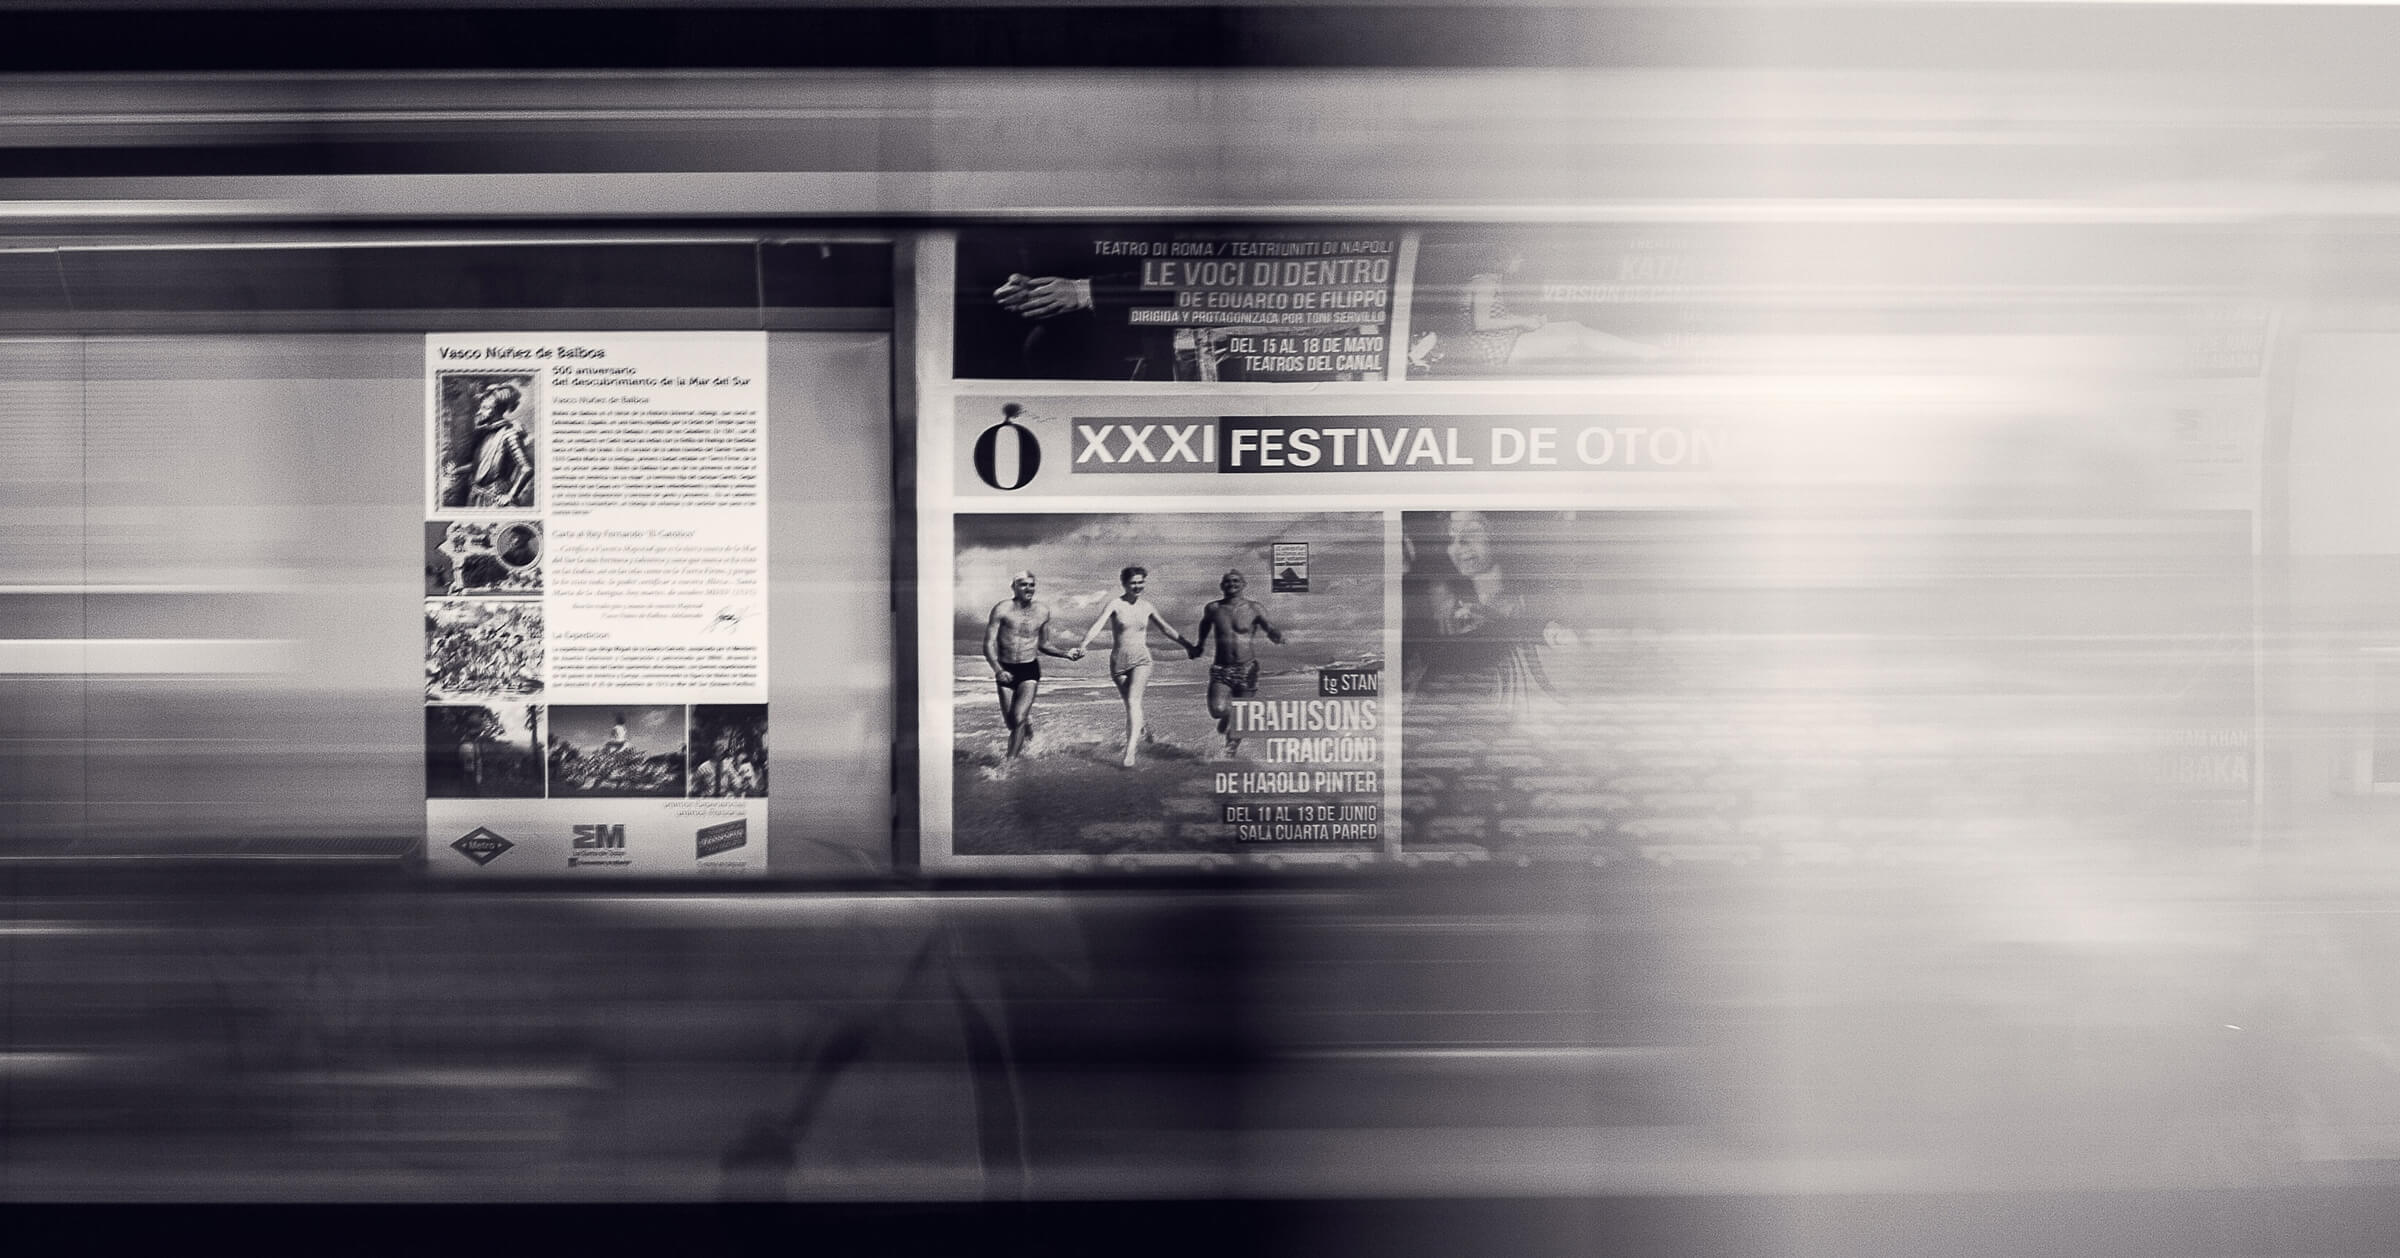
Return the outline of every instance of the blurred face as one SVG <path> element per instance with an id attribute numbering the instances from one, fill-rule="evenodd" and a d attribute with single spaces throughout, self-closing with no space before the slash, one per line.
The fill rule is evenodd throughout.
<path id="1" fill-rule="evenodd" d="M 1127 598 L 1135 598 L 1140 596 L 1146 587 L 1147 575 L 1143 573 L 1135 573 L 1126 579 L 1123 583 Z"/>
<path id="2" fill-rule="evenodd" d="M 1488 527 L 1480 512 L 1458 512 L 1452 514 L 1448 526 L 1447 553 L 1457 571 L 1463 575 L 1474 576 L 1488 572 L 1496 565 L 1491 551 Z"/>
<path id="3" fill-rule="evenodd" d="M 492 391 L 486 391 L 478 396 L 476 415 L 476 422 L 480 425 L 487 425 L 495 420 L 500 403 L 500 395 Z"/>
<path id="4" fill-rule="evenodd" d="M 1032 576 L 1018 578 L 1012 581 L 1012 591 L 1016 599 L 1021 602 L 1030 602 L 1036 592 L 1036 581 Z"/>
<path id="5" fill-rule="evenodd" d="M 1220 580 L 1221 589 L 1227 598 L 1238 597 L 1246 588 L 1246 579 L 1236 574 L 1229 574 Z"/>
<path id="6" fill-rule="evenodd" d="M 1475 632 L 1491 621 L 1488 608 L 1471 597 L 1471 591 L 1452 591 L 1442 593 L 1437 610 L 1440 620 L 1440 632 L 1446 636 L 1458 636 Z"/>

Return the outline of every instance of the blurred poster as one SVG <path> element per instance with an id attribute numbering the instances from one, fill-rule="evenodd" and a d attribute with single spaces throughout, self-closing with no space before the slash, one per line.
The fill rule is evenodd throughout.
<path id="1" fill-rule="evenodd" d="M 510 334 L 429 336 L 426 341 L 428 468 L 425 574 L 427 860 L 436 872 L 480 876 L 584 874 L 763 874 L 765 802 L 769 790 L 766 649 L 765 339 L 763 334 Z"/>
<path id="2" fill-rule="evenodd" d="M 2237 231 L 2088 225 L 1785 222 L 1717 226 L 1692 224 L 1554 228 L 1479 226 L 1428 228 L 1415 243 L 1406 288 L 1403 359 L 1409 380 L 1565 378 L 1698 373 L 2051 376 L 2111 372 L 2173 375 L 2203 342 L 2218 371 L 2239 366 L 2255 313 L 2220 308 L 2253 244 Z"/>
<path id="3" fill-rule="evenodd" d="M 1649 240 L 1588 233 L 1516 233 L 1488 230 L 1426 234 L 1416 253 L 1406 360 L 1409 378 L 1575 375 L 1628 371 L 1663 362 L 1679 339 L 1687 308 L 1661 300 L 1671 294 L 1688 303 L 1706 262 L 1681 239 Z"/>
<path id="4" fill-rule="evenodd" d="M 1888 512 L 1772 518 L 1677 513 L 1446 510 L 1405 513 L 1402 643 L 1404 845 L 1410 859 L 1750 864 L 1950 863 L 2126 857 L 2166 833 L 2179 842 L 2242 842 L 2250 832 L 2253 719 L 2248 513 L 2017 517 Z"/>
<path id="5" fill-rule="evenodd" d="M 1063 379 L 1142 382 L 1383 381 L 1389 373 L 1395 292 L 1404 267 L 1402 234 L 1392 230 L 1325 227 L 1200 228 L 1137 224 L 1083 228 L 994 228 L 963 231 L 957 240 L 952 374 L 959 379 Z"/>

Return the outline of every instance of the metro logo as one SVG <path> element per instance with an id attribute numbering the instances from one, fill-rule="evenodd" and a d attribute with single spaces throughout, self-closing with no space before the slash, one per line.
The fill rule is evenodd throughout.
<path id="1" fill-rule="evenodd" d="M 512 842 L 496 832 L 480 826 L 452 842 L 449 846 L 479 866 L 486 866 L 515 846 Z"/>

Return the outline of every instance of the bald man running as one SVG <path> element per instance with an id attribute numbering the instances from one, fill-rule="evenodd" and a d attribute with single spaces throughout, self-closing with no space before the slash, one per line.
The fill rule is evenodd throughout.
<path id="1" fill-rule="evenodd" d="M 1229 727 L 1230 700 L 1255 696 L 1259 667 L 1252 640 L 1260 629 L 1278 646 L 1284 641 L 1281 631 L 1268 620 L 1261 605 L 1245 597 L 1246 577 L 1238 570 L 1228 570 L 1219 581 L 1223 598 L 1206 606 L 1191 652 L 1195 659 L 1206 647 L 1213 633 L 1216 640 L 1207 695 L 1208 710 L 1217 720 L 1217 731 L 1226 738 L 1226 752 L 1237 752 L 1243 737 Z"/>
<path id="2" fill-rule="evenodd" d="M 1040 655 L 1078 661 L 1085 654 L 1081 648 L 1058 649 L 1049 642 L 1052 612 L 1048 604 L 1036 600 L 1037 578 L 1029 571 L 1021 571 L 1012 577 L 1012 598 L 995 605 L 988 616 L 982 655 L 992 670 L 1002 714 L 1009 730 L 1006 758 L 1014 760 L 1034 736 L 1032 713 L 1042 677 Z"/>

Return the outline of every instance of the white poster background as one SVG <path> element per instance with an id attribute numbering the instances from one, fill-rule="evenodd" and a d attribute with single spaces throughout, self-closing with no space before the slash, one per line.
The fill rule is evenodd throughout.
<path id="1" fill-rule="evenodd" d="M 545 646 L 540 694 L 503 697 L 548 705 L 766 704 L 767 696 L 766 335 L 762 332 L 445 334 L 426 337 L 427 512 L 433 520 L 541 516 L 545 526 L 542 593 Z M 428 863 L 440 872 L 489 874 L 504 864 L 519 872 L 765 873 L 764 799 L 553 798 L 538 799 L 428 799 Z M 530 377 L 525 404 L 536 478 L 535 508 L 483 509 L 442 505 L 442 378 L 452 372 Z M 480 866 L 447 846 L 479 823 L 506 834 L 504 819 L 540 854 L 512 850 Z M 625 824 L 629 862 L 597 849 L 570 863 L 564 857 L 574 824 Z M 691 830 L 733 819 L 748 821 L 743 856 L 698 857 Z"/>

